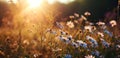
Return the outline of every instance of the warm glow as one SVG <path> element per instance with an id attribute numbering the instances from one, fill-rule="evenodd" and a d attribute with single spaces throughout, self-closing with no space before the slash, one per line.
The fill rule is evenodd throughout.
<path id="1" fill-rule="evenodd" d="M 17 3 L 19 1 L 17 0 L 12 0 L 13 3 Z"/>
<path id="2" fill-rule="evenodd" d="M 47 0 L 49 4 L 52 4 L 56 2 L 56 0 Z"/>
<path id="3" fill-rule="evenodd" d="M 28 3 L 31 8 L 33 8 L 39 6 L 42 2 L 42 0 L 28 0 Z"/>
<path id="4" fill-rule="evenodd" d="M 59 0 L 59 2 L 64 3 L 68 3 L 68 0 Z"/>
<path id="5" fill-rule="evenodd" d="M 48 0 L 46 1 L 50 4 L 54 4 L 55 2 L 59 2 L 65 4 L 67 4 L 76 0 Z"/>
<path id="6" fill-rule="evenodd" d="M 9 3 L 13 2 L 11 3 L 17 3 L 19 1 L 17 0 L 2 0 Z"/>
<path id="7" fill-rule="evenodd" d="M 65 4 L 75 1 L 73 0 L 57 0 L 61 3 L 65 3 Z"/>

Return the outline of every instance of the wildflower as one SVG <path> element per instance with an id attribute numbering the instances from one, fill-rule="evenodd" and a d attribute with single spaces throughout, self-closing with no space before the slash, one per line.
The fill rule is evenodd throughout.
<path id="1" fill-rule="evenodd" d="M 80 40 L 75 41 L 77 42 L 79 46 L 86 48 L 87 48 L 87 44 L 84 42 Z"/>
<path id="2" fill-rule="evenodd" d="M 77 17 L 79 17 L 79 14 L 75 13 L 73 14 Z"/>
<path id="3" fill-rule="evenodd" d="M 47 32 L 50 32 L 52 34 L 56 34 L 56 31 L 52 30 L 53 29 L 48 29 Z"/>
<path id="4" fill-rule="evenodd" d="M 68 21 L 66 25 L 70 28 L 74 28 L 74 23 L 70 21 L 69 22 Z"/>
<path id="5" fill-rule="evenodd" d="M 57 49 L 53 49 L 51 50 L 56 52 L 57 51 L 62 51 L 62 49 L 58 48 Z"/>
<path id="6" fill-rule="evenodd" d="M 85 16 L 81 15 L 81 17 L 83 20 L 87 20 L 87 18 Z"/>
<path id="7" fill-rule="evenodd" d="M 100 55 L 99 51 L 95 50 L 96 51 L 92 51 L 92 54 L 96 56 L 99 56 Z"/>
<path id="8" fill-rule="evenodd" d="M 92 14 L 89 12 L 85 12 L 84 15 L 89 16 Z"/>
<path id="9" fill-rule="evenodd" d="M 56 25 L 61 29 L 65 28 L 60 24 L 61 23 L 56 22 Z"/>
<path id="10" fill-rule="evenodd" d="M 79 47 L 77 43 L 73 42 L 72 41 L 71 45 L 77 48 Z"/>
<path id="11" fill-rule="evenodd" d="M 120 49 L 120 45 L 116 45 L 116 48 Z"/>
<path id="12" fill-rule="evenodd" d="M 5 56 L 5 53 L 0 50 L 0 56 Z"/>
<path id="13" fill-rule="evenodd" d="M 94 23 L 90 22 L 89 25 L 94 25 Z"/>
<path id="14" fill-rule="evenodd" d="M 100 38 L 100 40 L 101 40 L 103 45 L 107 48 L 109 47 L 109 43 L 104 40 L 105 39 Z"/>
<path id="15" fill-rule="evenodd" d="M 98 32 L 96 33 L 102 37 L 104 37 L 104 34 L 100 32 Z"/>
<path id="16" fill-rule="evenodd" d="M 91 55 L 87 55 L 87 56 L 84 57 L 86 58 L 95 58 L 95 57 Z"/>
<path id="17" fill-rule="evenodd" d="M 103 25 L 99 28 L 104 29 L 108 28 L 107 27 L 106 25 Z"/>
<path id="18" fill-rule="evenodd" d="M 105 25 L 105 23 L 103 22 L 97 22 L 96 24 L 100 26 Z"/>
<path id="19" fill-rule="evenodd" d="M 113 35 L 113 34 L 107 30 L 105 28 L 104 33 L 107 33 L 111 38 Z"/>
<path id="20" fill-rule="evenodd" d="M 40 55 L 37 54 L 32 55 L 36 58 Z"/>
<path id="21" fill-rule="evenodd" d="M 57 37 L 62 41 L 66 41 L 65 40 L 66 37 L 61 36 Z"/>
<path id="22" fill-rule="evenodd" d="M 86 30 L 89 30 L 89 32 L 92 32 L 92 26 L 84 26 L 85 31 Z"/>
<path id="23" fill-rule="evenodd" d="M 96 27 L 94 26 L 92 26 L 92 30 L 95 31 L 96 29 Z"/>
<path id="24" fill-rule="evenodd" d="M 72 40 L 72 36 L 70 35 L 66 37 L 68 38 L 66 39 Z"/>
<path id="25" fill-rule="evenodd" d="M 116 58 L 120 58 L 120 54 L 119 56 L 118 54 Z"/>
<path id="26" fill-rule="evenodd" d="M 115 20 L 112 20 L 109 22 L 113 28 L 115 25 L 116 27 L 117 23 Z"/>
<path id="27" fill-rule="evenodd" d="M 86 36 L 87 40 L 88 40 L 92 43 L 92 47 L 97 47 L 98 45 L 97 41 L 93 38 L 89 36 Z"/>
<path id="28" fill-rule="evenodd" d="M 66 38 L 68 37 L 59 36 L 59 39 L 64 42 L 68 44 L 69 43 L 72 41 Z"/>
<path id="29" fill-rule="evenodd" d="M 78 21 L 77 20 L 73 20 L 75 21 L 73 22 L 78 24 Z"/>
<path id="30" fill-rule="evenodd" d="M 97 42 L 93 42 L 92 45 L 92 47 L 98 47 L 98 43 Z"/>
<path id="31" fill-rule="evenodd" d="M 24 44 L 29 45 L 30 44 L 28 40 L 24 40 L 23 43 Z"/>
<path id="32" fill-rule="evenodd" d="M 67 33 L 61 30 L 60 31 L 61 35 L 67 35 Z"/>
<path id="33" fill-rule="evenodd" d="M 73 16 L 69 16 L 69 18 L 74 19 L 72 18 L 76 18 Z"/>
<path id="34" fill-rule="evenodd" d="M 101 58 L 104 58 L 104 56 L 102 55 L 98 56 Z"/>
<path id="35" fill-rule="evenodd" d="M 66 54 L 64 58 L 72 58 L 72 55 L 68 54 Z"/>

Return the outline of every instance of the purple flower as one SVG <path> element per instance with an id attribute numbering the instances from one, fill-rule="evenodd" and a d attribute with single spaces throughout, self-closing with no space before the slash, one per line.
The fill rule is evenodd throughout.
<path id="1" fill-rule="evenodd" d="M 59 36 L 58 38 L 62 41 L 68 44 L 69 43 L 72 41 L 67 38 L 68 37 Z"/>
<path id="2" fill-rule="evenodd" d="M 78 45 L 84 48 L 87 48 L 87 44 L 81 40 L 80 40 L 75 41 L 79 44 Z"/>
<path id="3" fill-rule="evenodd" d="M 96 56 L 99 56 L 100 55 L 99 51 L 95 50 L 96 51 L 92 51 L 92 54 Z"/>
<path id="4" fill-rule="evenodd" d="M 86 36 L 86 39 L 90 41 L 92 43 L 92 47 L 98 47 L 98 45 L 97 41 L 93 38 L 89 36 Z"/>
<path id="5" fill-rule="evenodd" d="M 66 54 L 64 58 L 72 58 L 72 55 L 68 54 Z"/>
<path id="6" fill-rule="evenodd" d="M 104 40 L 105 39 L 100 38 L 101 41 L 103 45 L 107 48 L 109 47 L 109 43 Z"/>
<path id="7" fill-rule="evenodd" d="M 104 33 L 108 34 L 111 38 L 113 35 L 112 33 L 107 30 L 104 30 Z"/>

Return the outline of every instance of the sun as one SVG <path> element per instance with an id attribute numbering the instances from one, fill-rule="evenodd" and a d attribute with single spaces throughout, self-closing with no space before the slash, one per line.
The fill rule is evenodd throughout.
<path id="1" fill-rule="evenodd" d="M 42 0 L 27 0 L 30 7 L 30 8 L 34 8 L 40 6 L 42 2 Z"/>

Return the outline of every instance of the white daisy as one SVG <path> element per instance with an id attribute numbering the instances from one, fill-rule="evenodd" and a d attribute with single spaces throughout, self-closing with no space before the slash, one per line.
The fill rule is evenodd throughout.
<path id="1" fill-rule="evenodd" d="M 66 38 L 68 37 L 59 36 L 58 38 L 62 41 L 66 43 L 67 44 L 68 44 L 72 41 Z"/>
<path id="2" fill-rule="evenodd" d="M 69 16 L 69 18 L 74 19 L 72 18 L 76 18 L 73 16 Z"/>
<path id="3" fill-rule="evenodd" d="M 87 12 L 84 13 L 84 15 L 89 16 L 91 15 L 91 13 L 87 11 Z"/>
<path id="4" fill-rule="evenodd" d="M 27 40 L 25 40 L 24 39 L 23 44 L 29 45 L 31 43 Z"/>
<path id="5" fill-rule="evenodd" d="M 72 40 L 72 35 L 68 35 L 67 38 L 67 39 Z"/>
<path id="6" fill-rule="evenodd" d="M 78 44 L 72 41 L 71 45 L 77 48 L 79 47 Z"/>
<path id="7" fill-rule="evenodd" d="M 85 31 L 86 30 L 89 30 L 89 32 L 92 32 L 92 26 L 84 26 Z"/>
<path id="8" fill-rule="evenodd" d="M 77 17 L 79 17 L 79 14 L 75 13 L 73 14 Z"/>
<path id="9" fill-rule="evenodd" d="M 116 47 L 120 49 L 120 45 L 116 45 Z"/>
<path id="10" fill-rule="evenodd" d="M 98 32 L 96 33 L 102 37 L 104 37 L 104 34 L 100 32 Z"/>
<path id="11" fill-rule="evenodd" d="M 86 58 L 95 58 L 95 57 L 91 55 L 87 55 L 87 56 L 84 57 Z"/>
<path id="12" fill-rule="evenodd" d="M 67 35 L 67 33 L 61 30 L 59 30 L 61 35 Z"/>
<path id="13" fill-rule="evenodd" d="M 47 29 L 47 32 L 50 32 L 52 34 L 56 34 L 56 31 L 55 31 L 51 29 Z"/>
<path id="14" fill-rule="evenodd" d="M 106 25 L 103 25 L 99 28 L 104 29 L 108 28 L 107 27 Z"/>
<path id="15" fill-rule="evenodd" d="M 69 21 L 69 23 L 68 21 L 66 25 L 70 28 L 74 28 L 74 23 L 71 21 Z"/>
<path id="16" fill-rule="evenodd" d="M 81 17 L 83 20 L 87 20 L 87 18 L 85 16 L 81 15 Z"/>
<path id="17" fill-rule="evenodd" d="M 109 22 L 113 28 L 115 25 L 116 27 L 117 23 L 115 20 L 112 20 Z"/>
<path id="18" fill-rule="evenodd" d="M 105 25 L 105 23 L 100 21 L 96 23 L 96 24 L 100 26 L 101 25 Z"/>

